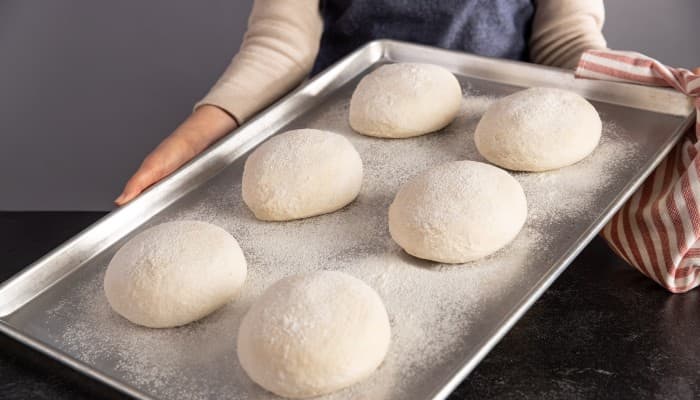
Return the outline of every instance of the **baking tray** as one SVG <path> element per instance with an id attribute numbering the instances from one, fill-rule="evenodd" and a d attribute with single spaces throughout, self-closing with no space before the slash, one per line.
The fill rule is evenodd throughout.
<path id="1" fill-rule="evenodd" d="M 364 46 L 276 103 L 193 161 L 125 207 L 117 209 L 0 286 L 0 330 L 11 337 L 132 396 L 143 399 L 254 399 L 277 398 L 254 385 L 238 366 L 234 344 L 239 319 L 256 296 L 278 278 L 297 272 L 324 269 L 342 269 L 372 285 L 385 300 L 392 324 L 392 344 L 386 361 L 368 380 L 326 397 L 337 399 L 445 399 L 579 253 L 670 150 L 693 122 L 692 107 L 685 97 L 667 89 L 577 79 L 568 71 L 516 62 L 492 59 L 394 41 L 377 41 Z M 532 86 L 551 86 L 576 91 L 591 100 L 604 120 L 603 142 L 591 156 L 578 164 L 558 171 L 538 174 L 514 173 L 525 189 L 530 207 L 527 225 L 513 243 L 489 258 L 459 266 L 438 265 L 408 257 L 390 240 L 386 226 L 386 210 L 401 182 L 430 166 L 455 159 L 480 159 L 471 139 L 478 117 L 495 98 Z M 249 261 L 248 279 L 240 298 L 202 321 L 174 330 L 154 330 L 132 326 L 111 312 L 102 293 L 102 278 L 107 264 L 116 249 L 134 234 L 156 223 L 178 219 L 199 219 L 219 224 L 239 239 Z M 240 178 L 246 153 L 273 134 L 300 126 L 326 129 L 345 134 L 359 150 L 366 167 L 362 192 L 353 204 L 336 213 L 295 222 L 265 223 L 255 220 L 240 200 Z M 347 124 L 348 100 L 359 78 L 377 66 L 389 62 L 424 62 L 442 65 L 455 73 L 464 89 L 464 107 L 458 119 L 440 133 L 412 139 L 386 140 L 355 135 Z"/>

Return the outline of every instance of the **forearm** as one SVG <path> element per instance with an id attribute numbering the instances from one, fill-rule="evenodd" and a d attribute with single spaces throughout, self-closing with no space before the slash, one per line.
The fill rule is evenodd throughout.
<path id="1" fill-rule="evenodd" d="M 541 64 L 565 68 L 575 68 L 581 55 L 585 50 L 606 47 L 606 42 L 602 32 L 605 14 L 603 0 L 535 0 L 536 10 L 534 17 L 530 42 L 530 57 L 533 62 Z"/>
<path id="2" fill-rule="evenodd" d="M 194 108 L 198 108 L 205 104 L 213 105 L 225 110 L 236 118 L 240 124 L 277 99 L 297 85 L 308 75 L 317 54 L 323 26 L 319 11 L 319 0 L 255 0 L 246 33 L 240 50 L 222 76 L 206 96 Z"/>

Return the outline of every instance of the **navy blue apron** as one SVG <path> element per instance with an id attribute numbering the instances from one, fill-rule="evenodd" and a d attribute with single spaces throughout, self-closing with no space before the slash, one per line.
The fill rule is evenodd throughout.
<path id="1" fill-rule="evenodd" d="M 321 5 L 324 27 L 319 54 L 312 73 L 320 71 L 364 44 L 375 39 L 395 39 L 487 56 L 527 61 L 527 42 L 529 37 L 534 8 L 531 0 L 322 0 Z"/>

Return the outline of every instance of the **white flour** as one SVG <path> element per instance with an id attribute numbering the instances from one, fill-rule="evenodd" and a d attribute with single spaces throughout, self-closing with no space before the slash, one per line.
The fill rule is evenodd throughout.
<path id="1" fill-rule="evenodd" d="M 348 136 L 362 156 L 366 173 L 358 200 L 337 213 L 286 223 L 266 223 L 255 220 L 240 198 L 239 174 L 229 169 L 207 186 L 182 200 L 178 208 L 157 220 L 197 219 L 217 224 L 232 233 L 239 241 L 249 263 L 248 278 L 239 299 L 201 321 L 177 329 L 151 330 L 132 325 L 111 312 L 101 288 L 107 258 L 96 263 L 93 274 L 51 311 L 52 326 L 66 327 L 51 333 L 57 344 L 86 363 L 94 364 L 156 397 L 171 399 L 260 399 L 277 398 L 259 389 L 245 375 L 236 361 L 235 345 L 238 323 L 254 298 L 275 281 L 290 274 L 321 269 L 342 270 L 365 281 L 383 297 L 392 323 L 392 342 L 386 361 L 367 381 L 324 398 L 340 399 L 423 398 L 464 361 L 468 351 L 474 350 L 571 243 L 599 213 L 600 195 L 611 196 L 617 170 L 626 167 L 637 153 L 610 123 L 605 124 L 602 143 L 592 156 L 576 165 L 562 170 L 538 174 L 514 174 L 526 191 L 529 209 L 528 223 L 512 244 L 486 259 L 460 266 L 440 266 L 406 256 L 388 236 L 387 209 L 398 188 L 406 179 L 435 164 L 458 159 L 484 160 L 477 154 L 472 138 L 477 120 L 494 98 L 479 96 L 465 98 L 460 117 L 443 132 L 413 139 L 382 140 L 352 133 L 347 122 L 348 95 L 330 102 L 293 126 L 333 130 Z"/>

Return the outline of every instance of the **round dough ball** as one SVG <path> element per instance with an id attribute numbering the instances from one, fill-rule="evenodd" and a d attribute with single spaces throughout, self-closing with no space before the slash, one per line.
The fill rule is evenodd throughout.
<path id="1" fill-rule="evenodd" d="M 489 108 L 478 123 L 475 134 L 475 141 L 478 151 L 489 161 L 504 168 L 517 171 L 544 171 L 564 167 L 578 162 L 593 152 L 600 140 L 602 129 L 602 122 L 595 108 L 584 98 L 576 93 L 554 88 L 530 88 L 500 99 Z"/>
<path id="2" fill-rule="evenodd" d="M 245 203 L 259 220 L 282 221 L 305 218 L 335 211 L 345 206 L 354 200 L 360 192 L 363 174 L 363 165 L 359 154 L 349 140 L 339 134 L 313 129 L 298 129 L 275 136 L 264 143 L 249 156 L 245 163 L 242 181 L 242 196 Z"/>
<path id="3" fill-rule="evenodd" d="M 237 341 L 237 350 L 240 364 L 252 380 L 264 388 L 278 395 L 291 398 L 306 398 L 332 392 L 351 385 L 368 377 L 382 362 L 388 350 L 391 335 L 389 319 L 381 298 L 373 289 L 360 280 L 344 273 L 333 271 L 322 271 L 287 277 L 270 286 L 253 305 L 242 320 Z"/>
<path id="4" fill-rule="evenodd" d="M 113 310 L 135 324 L 153 328 L 166 328 L 180 326 L 202 318 L 224 305 L 237 295 L 244 282 L 247 270 L 244 255 L 236 240 L 224 229 L 208 223 L 193 221 L 180 221 L 161 224 L 140 232 L 120 248 L 109 263 L 104 280 L 104 288 L 107 299 Z"/>
<path id="5" fill-rule="evenodd" d="M 428 64 L 398 63 L 381 66 L 361 79 L 352 96 L 350 104 L 349 119 L 351 127 L 356 131 L 365 135 L 386 138 L 405 138 L 421 135 L 439 130 L 451 123 L 455 118 L 460 110 L 462 95 L 460 84 L 453 74 L 441 67 Z"/>
<path id="6" fill-rule="evenodd" d="M 505 171 L 487 164 L 471 161 L 459 161 L 443 164 L 420 174 L 401 187 L 389 209 L 389 228 L 391 236 L 407 253 L 420 258 L 445 263 L 463 263 L 483 257 L 495 252 L 513 240 L 524 224 L 527 214 L 526 197 L 520 184 Z"/>

